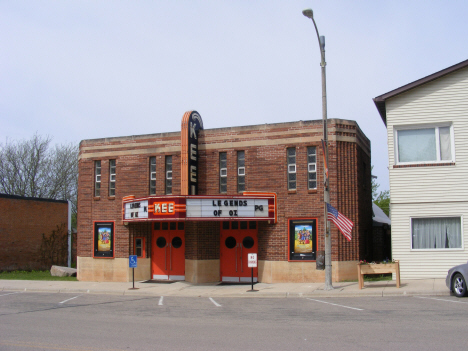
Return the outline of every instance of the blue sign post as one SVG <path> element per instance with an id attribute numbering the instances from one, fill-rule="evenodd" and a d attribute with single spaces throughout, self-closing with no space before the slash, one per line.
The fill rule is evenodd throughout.
<path id="1" fill-rule="evenodd" d="M 135 288 L 134 283 L 134 268 L 138 267 L 137 266 L 137 255 L 130 255 L 129 258 L 129 268 L 132 268 L 132 274 L 133 284 L 133 288 L 130 289 L 137 289 L 139 288 Z"/>

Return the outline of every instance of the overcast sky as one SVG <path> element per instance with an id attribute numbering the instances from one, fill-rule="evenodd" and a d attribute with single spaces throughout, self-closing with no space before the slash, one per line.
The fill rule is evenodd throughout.
<path id="1" fill-rule="evenodd" d="M 51 136 L 56 143 L 78 142 L 84 139 L 178 131 L 184 111 L 196 110 L 201 114 L 205 129 L 256 124 L 322 119 L 321 98 L 320 51 L 312 22 L 301 14 L 303 9 L 312 8 L 320 34 L 326 37 L 328 117 L 355 120 L 371 142 L 373 171 L 382 190 L 389 188 L 386 131 L 372 98 L 462 61 L 468 59 L 468 1 L 351 0 L 293 1 L 42 1 L 0 0 L 0 143 L 14 139 L 27 139 L 36 133 Z"/>

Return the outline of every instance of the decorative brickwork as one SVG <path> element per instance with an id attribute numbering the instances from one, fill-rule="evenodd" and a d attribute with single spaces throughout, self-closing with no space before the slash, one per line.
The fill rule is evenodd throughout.
<path id="1" fill-rule="evenodd" d="M 200 130 L 198 144 L 198 184 L 199 195 L 219 195 L 219 152 L 227 152 L 227 195 L 239 195 L 237 191 L 237 151 L 245 151 L 245 191 L 272 192 L 277 193 L 277 224 L 258 221 L 258 259 L 265 261 L 288 261 L 288 218 L 318 218 L 318 250 L 324 250 L 323 162 L 322 153 L 322 120 L 251 126 Z M 173 155 L 173 195 L 180 195 L 180 156 L 181 138 L 180 132 L 82 141 L 80 145 L 78 209 L 78 257 L 93 257 L 93 221 L 104 221 L 115 220 L 116 235 L 115 258 L 127 258 L 133 246 L 129 237 L 129 230 L 133 225 L 124 226 L 122 220 L 122 197 L 130 195 L 140 198 L 149 195 L 149 157 L 156 156 L 156 195 L 164 195 L 165 184 L 164 161 L 166 155 Z M 354 222 L 355 226 L 352 232 L 353 240 L 349 243 L 332 223 L 332 261 L 355 261 L 366 258 L 368 251 L 367 236 L 372 233 L 371 174 L 370 143 L 354 121 L 333 119 L 328 121 L 329 143 L 329 171 L 331 204 Z M 220 222 L 187 222 L 185 224 L 186 246 L 185 257 L 189 260 L 204 260 L 219 259 Z M 317 190 L 308 191 L 307 146 L 315 146 L 317 154 Z M 296 171 L 297 191 L 287 191 L 287 165 L 286 150 L 291 147 L 296 148 Z M 93 198 L 93 165 L 95 160 L 102 160 L 101 198 Z M 107 198 L 109 159 L 116 159 L 116 198 Z"/>

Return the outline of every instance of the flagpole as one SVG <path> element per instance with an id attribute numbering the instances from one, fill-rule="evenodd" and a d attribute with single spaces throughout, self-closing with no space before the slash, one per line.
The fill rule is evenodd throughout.
<path id="1" fill-rule="evenodd" d="M 330 203 L 329 184 L 326 167 L 328 167 L 328 143 L 327 120 L 327 107 L 326 84 L 326 76 L 325 45 L 325 36 L 320 36 L 313 16 L 313 12 L 310 8 L 302 11 L 304 16 L 311 19 L 314 25 L 319 43 L 321 55 L 321 61 L 320 65 L 321 67 L 322 89 L 322 111 L 323 133 L 325 160 L 323 176 L 324 174 L 324 233 L 325 255 L 325 285 L 324 290 L 330 290 L 334 289 L 332 285 L 331 242 L 330 227 L 328 219 L 327 204 Z"/>

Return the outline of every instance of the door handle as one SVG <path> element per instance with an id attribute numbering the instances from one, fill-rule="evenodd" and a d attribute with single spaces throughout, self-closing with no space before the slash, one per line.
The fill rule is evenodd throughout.
<path id="1" fill-rule="evenodd" d="M 237 261 L 238 259 L 238 245 L 240 244 L 236 244 L 236 259 L 235 261 L 236 273 L 238 270 L 237 266 L 238 267 Z"/>
<path id="2" fill-rule="evenodd" d="M 169 254 L 170 258 L 169 256 L 170 260 L 170 271 L 172 271 L 172 245 L 173 244 L 169 243 L 170 255 Z"/>
<path id="3" fill-rule="evenodd" d="M 239 244 L 241 251 L 240 249 L 241 253 L 240 259 L 241 265 L 241 272 L 243 272 L 243 245 L 241 243 Z"/>

